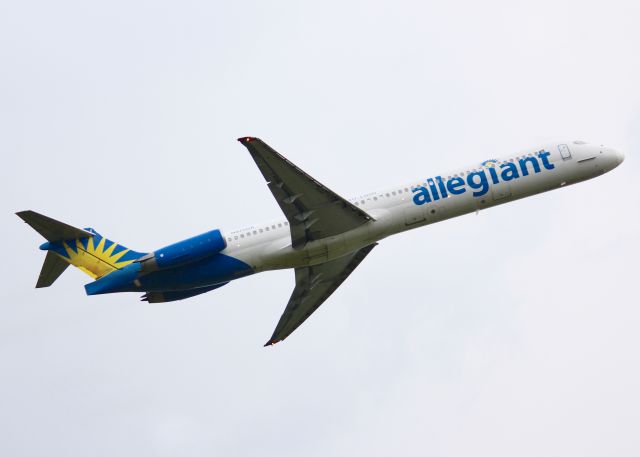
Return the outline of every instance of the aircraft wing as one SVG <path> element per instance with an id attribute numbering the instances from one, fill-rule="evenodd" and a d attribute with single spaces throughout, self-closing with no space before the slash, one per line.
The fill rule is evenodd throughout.
<path id="1" fill-rule="evenodd" d="M 267 182 L 268 186 L 289 222 L 292 240 L 292 246 L 296 248 L 304 246 L 307 242 L 343 233 L 359 226 L 373 219 L 370 215 L 326 187 L 313 178 L 270 147 L 260 139 L 251 137 L 244 137 L 238 139 L 248 150 Z"/>
<path id="2" fill-rule="evenodd" d="M 308 267 L 296 268 L 295 273 L 296 285 L 285 310 L 280 319 L 272 336 L 265 346 L 272 345 L 283 340 L 299 327 L 347 278 L 377 244 L 376 242 L 350 255 L 317 265 Z"/>

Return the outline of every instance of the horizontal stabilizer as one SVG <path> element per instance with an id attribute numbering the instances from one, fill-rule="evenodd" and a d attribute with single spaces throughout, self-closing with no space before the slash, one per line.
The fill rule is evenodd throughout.
<path id="1" fill-rule="evenodd" d="M 53 252 L 49 251 L 46 255 L 36 286 L 36 288 L 42 288 L 51 286 L 70 264 Z"/>
<path id="2" fill-rule="evenodd" d="M 53 242 L 92 237 L 93 233 L 80 229 L 71 226 L 30 210 L 15 213 L 48 241 Z"/>

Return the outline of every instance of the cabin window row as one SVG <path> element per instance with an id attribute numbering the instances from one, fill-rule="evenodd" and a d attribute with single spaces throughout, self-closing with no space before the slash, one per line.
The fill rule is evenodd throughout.
<path id="1" fill-rule="evenodd" d="M 261 233 L 268 232 L 272 230 L 276 230 L 276 228 L 282 228 L 283 226 L 287 226 L 290 224 L 286 221 L 283 223 L 273 224 L 270 226 L 266 226 L 263 228 L 252 230 L 230 237 L 230 236 L 226 238 L 229 243 L 235 240 L 243 239 L 243 238 L 257 235 Z"/>
<path id="2" fill-rule="evenodd" d="M 500 161 L 496 161 L 496 164 L 501 164 L 509 162 L 513 163 L 517 161 L 526 157 L 534 157 L 534 153 L 528 153 L 530 154 L 525 154 L 521 156 L 517 156 L 517 157 Z M 453 177 L 462 177 L 471 173 L 476 172 L 482 171 L 482 169 L 473 169 L 471 170 L 463 171 L 459 173 L 455 173 L 452 175 L 447 177 L 446 179 L 450 179 Z"/>
<path id="3" fill-rule="evenodd" d="M 368 201 L 372 199 L 376 202 L 379 198 L 383 198 L 385 197 L 390 198 L 390 197 L 399 195 L 403 193 L 409 193 L 409 188 L 405 188 L 403 189 L 399 189 L 395 191 L 388 192 L 371 197 L 373 198 L 368 198 Z M 367 200 L 363 199 L 359 201 L 354 201 L 354 204 L 357 206 L 363 205 L 367 202 L 365 201 Z"/>

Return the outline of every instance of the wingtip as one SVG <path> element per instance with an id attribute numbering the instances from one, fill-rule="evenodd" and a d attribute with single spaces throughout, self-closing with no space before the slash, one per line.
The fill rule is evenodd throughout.
<path id="1" fill-rule="evenodd" d="M 246 136 L 238 138 L 238 141 L 242 143 L 243 144 L 249 143 L 253 141 L 258 140 L 258 138 L 249 136 Z"/>
<path id="2" fill-rule="evenodd" d="M 24 216 L 32 211 L 28 210 L 24 210 L 22 211 L 18 211 L 14 214 L 23 220 L 24 220 Z"/>
<path id="3" fill-rule="evenodd" d="M 274 345 L 282 340 L 277 340 L 271 339 L 266 343 L 265 343 L 263 347 L 266 347 Z"/>

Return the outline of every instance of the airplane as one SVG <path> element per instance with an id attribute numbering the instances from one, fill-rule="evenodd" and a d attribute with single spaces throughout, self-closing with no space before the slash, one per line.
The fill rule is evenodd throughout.
<path id="1" fill-rule="evenodd" d="M 430 177 L 415 180 L 346 200 L 306 173 L 257 137 L 242 137 L 237 140 L 248 149 L 284 215 L 282 219 L 229 231 L 216 229 L 150 252 L 134 251 L 105 238 L 91 228 L 79 229 L 30 210 L 15 213 L 47 240 L 40 248 L 47 252 L 36 287 L 49 287 L 71 264 L 95 279 L 84 286 L 88 295 L 127 292 L 143 293 L 141 300 L 151 303 L 169 302 L 188 298 L 217 289 L 234 280 L 267 270 L 294 269 L 295 286 L 287 305 L 266 347 L 282 341 L 298 328 L 349 276 L 380 241 L 389 236 L 540 193 L 568 186 L 598 176 L 615 168 L 623 162 L 625 155 L 612 148 L 578 141 L 550 144 L 498 159 L 491 159 Z"/>

